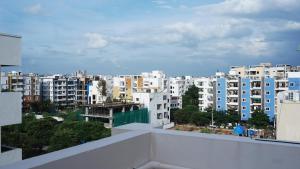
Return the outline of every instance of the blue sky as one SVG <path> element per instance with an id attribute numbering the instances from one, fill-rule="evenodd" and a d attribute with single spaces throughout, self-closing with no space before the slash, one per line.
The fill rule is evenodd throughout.
<path id="1" fill-rule="evenodd" d="M 84 69 L 91 73 L 108 74 L 120 74 L 135 73 L 159 69 L 170 75 L 212 75 L 217 70 L 228 70 L 228 66 L 256 64 L 266 62 L 300 65 L 300 52 L 296 51 L 300 43 L 300 0 L 228 0 L 224 1 L 214 0 L 104 0 L 53 0 L 49 1 L 27 0 L 0 0 L 0 32 L 21 35 L 23 44 L 22 55 L 23 64 L 19 69 L 25 72 L 50 73 L 70 73 L 80 69 Z"/>

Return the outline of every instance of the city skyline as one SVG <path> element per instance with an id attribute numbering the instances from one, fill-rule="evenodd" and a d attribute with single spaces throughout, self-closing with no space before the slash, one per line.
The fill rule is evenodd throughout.
<path id="1" fill-rule="evenodd" d="M 158 0 L 154 1 L 136 1 L 132 0 L 124 1 L 91 1 L 87 2 L 77 1 L 47 1 L 11 1 L 5 0 L 0 2 L 0 31 L 22 36 L 23 50 L 21 71 L 25 72 L 48 73 L 70 73 L 80 69 L 93 73 L 110 74 L 133 74 L 153 70 L 162 70 L 169 75 L 212 75 L 216 70 L 227 71 L 231 65 L 249 65 L 263 62 L 282 63 L 296 65 L 300 64 L 298 48 L 300 33 L 300 18 L 297 14 L 300 10 L 300 4 L 295 0 L 284 1 L 274 0 L 264 1 L 260 0 L 250 1 L 245 0 L 241 1 L 234 0 L 222 1 L 182 1 L 178 0 L 166 1 Z"/>

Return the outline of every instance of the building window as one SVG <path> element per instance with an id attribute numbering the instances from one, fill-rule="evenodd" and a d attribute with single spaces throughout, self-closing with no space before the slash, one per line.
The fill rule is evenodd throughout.
<path id="1" fill-rule="evenodd" d="M 293 87 L 294 85 L 293 81 L 292 83 L 291 81 L 289 84 L 290 87 Z"/>
<path id="2" fill-rule="evenodd" d="M 267 98 L 266 103 L 270 103 L 270 99 L 268 99 Z"/>
<path id="3" fill-rule="evenodd" d="M 218 97 L 218 99 L 217 97 L 218 101 L 222 100 Z"/>
<path id="4" fill-rule="evenodd" d="M 161 104 L 157 104 L 157 110 L 160 110 L 162 105 Z"/>
<path id="5" fill-rule="evenodd" d="M 271 108 L 267 107 L 266 106 L 265 111 L 269 111 L 270 109 Z"/>
<path id="6" fill-rule="evenodd" d="M 167 99 L 167 95 L 163 95 L 163 100 L 166 100 Z M 174 92 L 173 91 L 173 93 L 174 93 Z"/>
<path id="7" fill-rule="evenodd" d="M 243 85 L 245 88 L 246 84 L 247 83 L 242 83 L 242 87 Z"/>
<path id="8" fill-rule="evenodd" d="M 168 118 L 169 120 L 169 117 L 168 112 L 164 112 L 164 118 Z"/>
<path id="9" fill-rule="evenodd" d="M 270 83 L 266 83 L 266 86 L 270 86 Z"/>
<path id="10" fill-rule="evenodd" d="M 246 102 L 246 98 L 244 98 L 243 97 L 242 102 Z"/>
<path id="11" fill-rule="evenodd" d="M 162 119 L 163 115 L 162 113 L 157 113 L 157 119 Z"/>
<path id="12" fill-rule="evenodd" d="M 136 98 L 136 101 L 139 101 L 139 98 Z"/>
<path id="13" fill-rule="evenodd" d="M 220 83 L 218 83 L 218 86 L 220 86 Z"/>
<path id="14" fill-rule="evenodd" d="M 220 106 L 217 107 L 220 109 Z"/>
<path id="15" fill-rule="evenodd" d="M 220 94 L 222 92 L 218 90 L 217 93 Z"/>
<path id="16" fill-rule="evenodd" d="M 266 91 L 266 95 L 269 95 L 270 93 L 270 91 Z"/>
<path id="17" fill-rule="evenodd" d="M 246 107 L 244 106 L 243 105 L 242 110 L 246 110 Z"/>
<path id="18" fill-rule="evenodd" d="M 243 89 L 242 94 L 246 94 L 246 91 L 244 90 Z"/>

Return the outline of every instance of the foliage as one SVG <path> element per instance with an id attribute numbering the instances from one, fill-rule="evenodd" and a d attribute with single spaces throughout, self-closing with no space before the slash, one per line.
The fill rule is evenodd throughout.
<path id="1" fill-rule="evenodd" d="M 189 87 L 188 92 L 187 90 L 183 96 L 182 95 L 183 108 L 187 107 L 188 105 L 192 105 L 198 107 L 198 102 L 199 102 L 198 98 L 199 96 L 198 92 L 199 94 L 199 90 L 195 85 L 191 85 L 193 86 Z M 197 109 L 198 111 L 198 108 Z"/>
<path id="2" fill-rule="evenodd" d="M 106 81 L 104 79 L 100 79 L 98 82 L 97 87 L 97 89 L 100 95 L 105 96 L 106 96 L 106 89 L 107 91 L 106 86 Z"/>
<path id="3" fill-rule="evenodd" d="M 270 123 L 268 115 L 266 114 L 262 111 L 254 111 L 256 112 L 252 113 L 251 117 L 248 121 L 249 124 L 256 128 L 263 128 L 263 129 L 267 128 L 267 127 Z"/>
<path id="4" fill-rule="evenodd" d="M 196 125 L 199 126 L 205 126 L 209 125 L 210 121 L 206 112 L 196 112 L 198 113 L 193 113 L 191 117 L 191 122 Z"/>
<path id="5" fill-rule="evenodd" d="M 101 138 L 110 136 L 110 130 L 103 127 L 103 123 L 78 121 L 76 117 L 76 112 L 69 112 L 71 113 L 66 115 L 67 120 L 62 123 L 55 120 L 53 118 L 47 117 L 43 119 L 36 119 L 34 114 L 27 114 L 23 115 L 23 119 L 21 124 L 6 126 L 2 127 L 2 144 L 13 147 L 17 147 L 22 148 L 23 159 L 43 154 L 52 151 L 65 148 Z"/>
<path id="6" fill-rule="evenodd" d="M 183 110 L 177 110 L 174 114 L 174 122 L 180 124 L 186 124 L 190 122 L 191 117 L 191 113 L 189 113 Z"/>
<path id="7" fill-rule="evenodd" d="M 110 136 L 110 130 L 105 128 L 103 124 L 104 123 L 95 122 L 91 122 L 79 121 L 77 122 L 66 122 L 58 126 L 53 136 L 51 139 L 49 147 L 49 151 L 54 151 L 73 146 L 87 142 Z"/>
<path id="8" fill-rule="evenodd" d="M 49 100 L 45 100 L 47 101 L 38 101 L 32 102 L 30 106 L 31 106 L 31 111 L 33 112 L 40 113 L 44 112 L 53 113 L 51 114 L 56 113 L 55 105 Z"/>

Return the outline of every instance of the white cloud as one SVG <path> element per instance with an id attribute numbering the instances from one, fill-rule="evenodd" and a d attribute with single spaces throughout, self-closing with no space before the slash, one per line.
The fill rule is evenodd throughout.
<path id="1" fill-rule="evenodd" d="M 102 48 L 108 45 L 108 41 L 104 39 L 102 35 L 97 33 L 86 33 L 84 36 L 88 39 L 88 43 L 87 44 L 88 48 L 92 48 L 97 49 Z"/>
<path id="2" fill-rule="evenodd" d="M 202 13 L 211 12 L 217 14 L 257 14 L 262 12 L 271 11 L 284 11 L 288 12 L 295 9 L 299 9 L 300 8 L 300 4 L 298 0 L 226 0 L 223 2 L 219 3 L 210 5 L 206 5 L 195 8 L 198 10 L 198 13 Z"/>
<path id="3" fill-rule="evenodd" d="M 32 14 L 38 14 L 42 11 L 42 7 L 41 4 L 35 4 L 30 6 L 29 6 L 24 9 L 25 12 Z"/>

